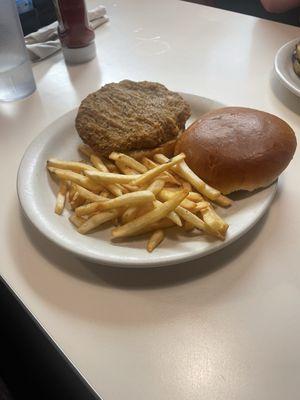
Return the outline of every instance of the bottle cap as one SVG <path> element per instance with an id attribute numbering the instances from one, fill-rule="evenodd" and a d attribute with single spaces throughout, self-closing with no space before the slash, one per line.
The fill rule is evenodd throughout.
<path id="1" fill-rule="evenodd" d="M 74 48 L 62 47 L 63 54 L 65 59 L 66 63 L 71 64 L 77 64 L 84 63 L 93 59 L 96 55 L 96 48 L 94 40 L 87 45 L 88 46 L 78 48 Z"/>

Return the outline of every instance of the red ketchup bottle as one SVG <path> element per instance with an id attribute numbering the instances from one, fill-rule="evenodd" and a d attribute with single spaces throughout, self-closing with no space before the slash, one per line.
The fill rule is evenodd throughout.
<path id="1" fill-rule="evenodd" d="M 94 31 L 90 28 L 85 4 L 85 0 L 55 0 L 55 4 L 58 18 L 58 35 L 62 45 L 62 50 L 67 63 L 72 64 L 84 63 L 94 58 L 96 54 L 96 49 L 94 41 Z"/>

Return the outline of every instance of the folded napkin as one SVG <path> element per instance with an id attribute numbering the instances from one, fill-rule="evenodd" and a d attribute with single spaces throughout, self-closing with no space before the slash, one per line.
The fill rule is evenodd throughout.
<path id="1" fill-rule="evenodd" d="M 61 44 L 58 38 L 57 30 L 58 24 L 57 21 L 47 26 L 42 28 L 37 31 L 25 36 L 25 42 L 31 61 L 36 62 L 40 61 L 50 56 L 55 53 L 61 49 Z M 108 21 L 109 19 L 106 14 L 106 9 L 102 6 L 98 6 L 90 11 L 88 11 L 88 15 L 90 26 L 94 29 Z"/>

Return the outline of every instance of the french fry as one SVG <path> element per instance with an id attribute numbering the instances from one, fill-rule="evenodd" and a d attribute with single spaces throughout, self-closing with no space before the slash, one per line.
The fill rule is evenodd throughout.
<path id="1" fill-rule="evenodd" d="M 226 232 L 228 228 L 228 224 L 217 214 L 213 208 L 209 205 L 208 207 L 201 209 L 201 213 L 203 220 L 210 229 L 213 232 L 220 238 L 224 240 Z"/>
<path id="2" fill-rule="evenodd" d="M 175 168 L 175 165 L 172 169 L 173 171 L 190 183 L 200 192 L 202 193 L 203 190 L 206 184 L 191 170 L 190 169 L 185 162 L 181 162 L 180 165 L 180 169 L 179 167 L 179 163 Z M 162 165 L 167 162 L 168 162 L 168 158 L 162 154 L 155 154 L 154 156 L 154 160 L 160 164 Z M 215 198 L 219 196 L 221 192 L 217 191 L 213 193 L 214 197 Z"/>
<path id="3" fill-rule="evenodd" d="M 153 181 L 147 189 L 148 190 L 150 190 L 153 194 L 157 195 L 163 188 L 165 183 L 165 181 L 161 179 L 156 179 L 158 180 Z M 177 225 L 182 227 L 182 223 L 180 218 L 173 210 L 167 217 Z M 162 204 L 159 200 L 155 200 L 154 203 L 154 204 L 156 207 Z"/>
<path id="4" fill-rule="evenodd" d="M 174 181 L 174 177 L 169 173 L 165 172 L 161 174 L 157 177 L 164 180 L 167 184 L 172 185 L 176 185 L 180 186 L 181 190 L 184 188 L 179 184 L 180 183 Z"/>
<path id="5" fill-rule="evenodd" d="M 61 215 L 64 209 L 66 198 L 67 189 L 68 189 L 66 181 L 61 181 L 60 184 L 59 191 L 57 195 L 55 208 L 55 212 L 56 214 Z"/>
<path id="6" fill-rule="evenodd" d="M 122 193 L 123 194 L 128 193 L 131 191 L 123 185 L 119 184 L 116 184 L 120 189 Z M 134 191 L 136 191 L 135 189 Z"/>
<path id="7" fill-rule="evenodd" d="M 150 252 L 151 252 L 164 240 L 165 236 L 164 231 L 161 229 L 153 232 L 148 241 L 147 246 L 147 251 Z"/>
<path id="8" fill-rule="evenodd" d="M 170 183 L 176 184 L 177 185 L 181 185 L 181 184 L 177 178 L 168 171 L 166 171 L 160 175 L 162 177 L 167 180 L 168 179 Z M 149 170 L 150 170 L 158 166 L 159 164 L 156 163 L 147 157 L 144 157 L 142 160 L 142 164 Z"/>
<path id="9" fill-rule="evenodd" d="M 103 210 L 115 209 L 116 208 L 134 206 L 146 203 L 147 202 L 154 201 L 155 197 L 153 193 L 148 190 L 144 190 L 146 191 L 141 191 L 130 193 L 128 193 L 113 199 L 111 199 L 105 202 L 100 202 L 97 209 L 102 211 Z"/>
<path id="10" fill-rule="evenodd" d="M 151 253 L 161 242 L 165 235 L 165 229 L 179 225 L 184 231 L 190 231 L 196 228 L 202 232 L 224 240 L 229 225 L 214 211 L 214 203 L 224 206 L 230 205 L 232 201 L 217 190 L 208 185 L 194 174 L 184 161 L 185 155 L 180 154 L 170 159 L 161 154 L 155 154 L 155 161 L 149 158 L 146 153 L 141 152 L 139 161 L 131 156 L 121 153 L 114 152 L 110 154 L 109 159 L 103 158 L 88 146 L 82 144 L 78 149 L 89 158 L 91 165 L 84 162 L 66 161 L 50 158 L 47 163 L 48 170 L 60 185 L 55 212 L 61 215 L 66 198 L 75 212 L 69 219 L 72 224 L 76 226 L 78 232 L 84 234 L 96 229 L 107 221 L 111 221 L 111 225 L 116 227 L 112 230 L 112 238 L 121 238 L 134 236 L 152 232 L 147 244 L 147 250 Z"/>
<path id="11" fill-rule="evenodd" d="M 174 196 L 178 193 L 178 191 L 176 192 L 169 191 L 169 189 L 165 189 L 164 187 L 158 194 L 158 196 L 159 200 L 164 201 L 170 200 Z M 181 206 L 191 211 L 195 209 L 196 207 L 196 203 L 191 201 L 186 198 L 182 201 Z"/>
<path id="12" fill-rule="evenodd" d="M 73 210 L 85 203 L 86 199 L 80 196 L 78 192 L 76 192 L 73 197 L 72 201 L 70 203 L 71 209 Z"/>
<path id="13" fill-rule="evenodd" d="M 213 188 L 208 185 L 193 172 L 183 160 L 183 162 L 177 165 L 176 167 L 176 171 L 179 171 L 180 175 L 184 177 L 187 181 L 191 183 L 193 187 L 195 187 L 199 192 L 204 193 L 209 199 L 213 200 L 217 199 L 220 196 L 221 192 Z"/>
<path id="14" fill-rule="evenodd" d="M 163 219 L 155 223 L 151 224 L 135 234 L 131 235 L 134 236 L 138 236 L 146 234 L 150 232 L 152 232 L 159 229 L 165 229 L 163 230 L 170 228 L 175 227 L 174 223 L 171 220 L 167 219 Z"/>
<path id="15" fill-rule="evenodd" d="M 180 217 L 186 221 L 191 223 L 198 229 L 202 230 L 211 235 L 217 236 L 219 238 L 224 239 L 224 235 L 226 231 L 223 233 L 222 229 L 223 229 L 221 226 L 221 232 L 218 228 L 217 230 L 215 226 L 212 221 L 214 221 L 215 223 L 216 217 L 212 218 L 212 214 L 211 214 L 207 217 L 208 223 L 205 221 L 203 221 L 198 217 L 187 209 L 183 207 L 184 201 L 175 209 L 175 213 L 179 215 Z M 220 218 L 218 215 L 217 217 Z M 224 222 L 223 220 L 220 221 Z M 220 228 L 219 224 L 218 227 Z"/>
<path id="16" fill-rule="evenodd" d="M 159 229 L 165 229 L 170 228 L 175 226 L 173 222 L 171 220 L 164 218 L 164 219 L 145 227 L 145 228 L 137 233 L 139 235 L 145 234 Z"/>
<path id="17" fill-rule="evenodd" d="M 167 154 L 173 154 L 175 146 L 176 140 L 175 138 L 174 140 L 170 140 L 162 145 L 153 149 L 132 150 L 128 152 L 129 155 L 137 160 L 141 160 L 145 156 L 149 157 L 153 157 L 153 154 L 158 153 L 163 153 L 167 152 Z"/>
<path id="18" fill-rule="evenodd" d="M 100 200 L 96 202 L 89 203 L 78 207 L 75 209 L 75 212 L 77 216 L 84 216 L 89 215 L 95 213 L 99 211 L 98 206 L 100 204 Z M 107 198 L 106 201 L 108 201 Z"/>
<path id="19" fill-rule="evenodd" d="M 127 190 L 129 191 L 127 192 L 134 192 L 140 190 L 140 187 L 129 184 L 122 184 L 122 188 L 123 187 Z"/>
<path id="20" fill-rule="evenodd" d="M 118 216 L 116 217 L 112 220 L 112 222 L 114 226 L 118 226 L 119 224 L 119 220 Z"/>
<path id="21" fill-rule="evenodd" d="M 143 165 L 148 169 L 146 170 L 150 170 L 158 166 L 159 165 L 152 160 L 147 157 L 144 157 L 141 161 Z"/>
<path id="22" fill-rule="evenodd" d="M 147 172 L 147 168 L 141 163 L 133 158 L 127 155 L 122 153 L 112 152 L 109 156 L 110 159 L 112 160 L 121 162 L 124 165 L 140 173 L 144 173 Z"/>
<path id="23" fill-rule="evenodd" d="M 109 172 L 108 168 L 106 166 L 100 157 L 95 155 L 96 154 L 91 154 L 90 156 L 90 160 L 94 167 L 98 170 L 102 172 Z"/>
<path id="24" fill-rule="evenodd" d="M 226 196 L 221 194 L 219 194 L 221 195 L 214 200 L 213 201 L 219 205 L 223 207 L 228 207 L 232 205 L 232 200 Z"/>
<path id="25" fill-rule="evenodd" d="M 113 199 L 108 199 L 105 201 L 99 201 L 83 205 L 75 209 L 75 211 L 78 216 L 88 215 L 97 211 L 107 210 L 112 209 L 124 207 L 128 207 L 145 203 L 154 200 L 155 198 L 152 192 L 148 191 L 141 191 L 137 192 L 129 193 Z"/>
<path id="26" fill-rule="evenodd" d="M 210 206 L 210 202 L 209 204 L 208 202 L 203 200 L 204 201 L 197 202 L 196 205 L 195 209 L 192 211 L 195 213 L 200 212 L 204 209 L 205 209 Z"/>
<path id="27" fill-rule="evenodd" d="M 74 184 L 73 185 L 74 187 L 77 192 L 78 192 L 80 196 L 84 198 L 90 202 L 102 201 L 106 201 L 107 199 L 107 198 L 100 195 L 98 195 L 88 190 L 81 186 Z"/>
<path id="28" fill-rule="evenodd" d="M 127 208 L 122 215 L 121 220 L 123 224 L 127 224 L 126 223 L 131 221 L 136 218 L 137 214 L 139 210 L 138 207 L 134 206 Z"/>
<path id="29" fill-rule="evenodd" d="M 199 217 L 180 206 L 178 206 L 175 211 L 181 218 L 190 223 L 194 225 L 196 228 L 201 230 L 210 235 L 215 236 L 220 239 L 224 240 L 225 235 L 228 225 L 225 228 L 224 222 L 217 214 L 207 213 L 207 217 L 202 220 Z"/>
<path id="30" fill-rule="evenodd" d="M 186 221 L 184 221 L 183 226 L 184 231 L 189 232 L 193 230 L 194 230 L 195 226 L 190 222 Z"/>
<path id="31" fill-rule="evenodd" d="M 188 182 L 184 180 L 181 180 L 181 185 L 182 187 L 190 192 L 191 192 L 192 188 L 191 184 Z"/>
<path id="32" fill-rule="evenodd" d="M 176 156 L 171 159 L 166 163 L 158 166 L 148 171 L 137 178 L 132 182 L 135 185 L 142 185 L 152 180 L 163 172 L 168 170 L 169 169 L 173 166 L 181 162 L 185 157 L 183 153 Z"/>
<path id="33" fill-rule="evenodd" d="M 90 177 L 84 176 L 82 175 L 69 170 L 65 170 L 52 167 L 48 167 L 48 170 L 53 173 L 61 179 L 64 180 L 69 180 L 85 188 L 94 192 L 98 192 L 104 187 L 98 183 L 96 183 L 89 178 Z M 95 172 L 93 171 L 85 171 L 88 172 Z"/>
<path id="34" fill-rule="evenodd" d="M 232 201 L 227 197 L 223 195 L 217 190 L 213 188 L 207 184 L 196 175 L 187 165 L 184 160 L 182 162 L 172 168 L 176 173 L 190 183 L 195 189 L 208 198 L 213 201 L 222 206 L 226 207 L 231 205 Z M 154 155 L 154 160 L 162 164 L 168 161 L 168 158 L 161 154 Z"/>
<path id="35" fill-rule="evenodd" d="M 206 231 L 206 227 L 204 222 L 198 217 L 197 216 L 186 209 L 180 206 L 178 206 L 175 211 L 181 218 L 190 223 L 194 225 L 197 229 L 204 230 Z"/>
<path id="36" fill-rule="evenodd" d="M 47 161 L 47 166 L 61 169 L 68 170 L 79 173 L 85 170 L 94 170 L 96 169 L 92 166 L 82 162 L 69 161 L 65 161 L 52 158 Z"/>
<path id="37" fill-rule="evenodd" d="M 80 144 L 78 147 L 78 150 L 83 154 L 88 157 L 90 157 L 92 154 L 96 154 L 94 152 L 88 145 L 84 144 Z"/>
<path id="38" fill-rule="evenodd" d="M 172 187 L 165 185 L 165 188 L 168 193 L 172 193 L 172 195 L 178 192 L 182 191 L 182 187 L 175 186 L 177 187 L 172 186 Z M 171 194 L 170 195 L 171 197 Z"/>
<path id="39" fill-rule="evenodd" d="M 112 238 L 118 238 L 125 237 L 134 235 L 138 232 L 143 230 L 147 226 L 156 222 L 163 218 L 164 218 L 180 204 L 184 198 L 188 195 L 188 191 L 183 191 L 177 194 L 171 199 L 153 210 L 134 220 L 112 230 Z"/>
<path id="40" fill-rule="evenodd" d="M 106 199 L 106 200 L 110 198 L 111 197 L 109 192 L 107 192 L 109 191 L 105 189 L 100 193 L 101 197 L 107 198 Z"/>
<path id="41" fill-rule="evenodd" d="M 147 190 L 150 190 L 155 196 L 164 188 L 165 182 L 163 179 L 156 179 L 158 180 L 154 180 L 147 188 Z"/>
<path id="42" fill-rule="evenodd" d="M 117 185 L 119 184 L 107 184 L 106 187 L 109 192 L 115 196 L 121 196 L 123 193 L 122 189 Z"/>
<path id="43" fill-rule="evenodd" d="M 109 160 L 108 159 L 104 159 L 106 160 L 103 160 L 103 162 L 107 168 L 109 172 L 115 173 L 119 173 L 120 172 L 116 165 Z"/>
<path id="44" fill-rule="evenodd" d="M 104 183 L 102 184 L 109 183 L 129 183 L 140 177 L 140 175 L 125 175 L 113 173 L 108 173 L 97 171 L 85 171 L 85 175 L 89 178 L 98 183 Z"/>
<path id="45" fill-rule="evenodd" d="M 119 172 L 116 166 L 108 160 L 103 161 L 99 155 L 92 150 L 89 146 L 84 144 L 80 144 L 78 147 L 78 150 L 85 155 L 91 160 L 91 156 L 94 156 L 100 159 L 102 164 L 106 167 L 109 172 L 119 173 L 117 172 Z M 97 159 L 92 158 L 95 160 Z"/>
<path id="46" fill-rule="evenodd" d="M 200 193 L 194 192 L 190 192 L 187 197 L 187 199 L 193 201 L 197 203 L 202 201 L 204 200 L 202 195 Z"/>
<path id="47" fill-rule="evenodd" d="M 223 207 L 228 207 L 232 205 L 232 200 L 226 196 L 220 193 L 220 192 L 204 182 L 195 174 L 191 170 L 187 165 L 184 161 L 183 163 L 175 167 L 181 172 L 179 173 L 184 175 L 187 174 L 186 177 L 190 174 L 190 183 L 200 192 L 209 199 L 216 203 L 217 204 Z M 202 191 L 200 190 L 201 184 L 202 181 L 204 184 Z"/>
<path id="48" fill-rule="evenodd" d="M 76 187 L 77 185 L 71 182 L 68 193 L 68 201 L 71 202 L 77 190 L 76 191 Z"/>
<path id="49" fill-rule="evenodd" d="M 80 217 L 75 214 L 74 214 L 69 217 L 69 221 L 76 227 L 79 228 L 85 221 L 86 220 Z"/>
<path id="50" fill-rule="evenodd" d="M 126 223 L 132 220 L 137 217 L 140 213 L 138 207 L 134 206 L 127 209 L 126 209 L 122 216 L 122 223 Z M 146 188 L 146 190 L 150 190 L 154 195 L 157 195 L 164 186 L 165 185 L 165 181 L 161 179 L 158 179 L 154 181 Z M 134 190 L 140 190 L 139 187 L 135 187 L 136 189 Z"/>
<path id="51" fill-rule="evenodd" d="M 124 224 L 130 221 L 131 221 L 137 217 L 142 215 L 149 211 L 153 210 L 154 207 L 153 202 L 148 202 L 141 206 L 133 206 L 126 209 L 123 213 L 121 219 L 122 223 Z"/>
<path id="52" fill-rule="evenodd" d="M 175 211 L 172 211 L 165 217 L 171 220 L 174 224 L 180 227 L 182 226 L 182 222 L 180 218 L 176 213 Z M 157 207 L 158 207 L 163 204 L 163 203 L 158 200 L 155 200 L 154 202 L 154 206 Z"/>
<path id="53" fill-rule="evenodd" d="M 141 216 L 148 212 L 153 210 L 154 208 L 154 202 L 152 201 L 142 204 L 143 205 L 136 207 L 138 208 L 137 217 Z"/>
<path id="54" fill-rule="evenodd" d="M 120 171 L 125 175 L 133 175 L 137 174 L 137 172 L 131 168 L 129 167 L 121 161 L 120 160 L 116 160 L 118 161 L 115 161 L 115 164 Z"/>
<path id="55" fill-rule="evenodd" d="M 90 160 L 96 169 L 102 172 L 109 172 L 108 168 L 106 166 L 100 157 L 95 155 L 96 154 L 92 154 L 90 157 Z M 118 196 L 122 195 L 123 192 L 122 191 L 120 187 L 116 184 L 110 183 L 112 184 L 107 184 L 107 188 L 113 195 Z"/>
<path id="56" fill-rule="evenodd" d="M 117 217 L 118 214 L 116 210 L 112 210 L 104 212 L 103 212 L 96 214 L 91 217 L 81 225 L 78 227 L 77 231 L 82 234 L 85 234 L 97 228 L 101 225 L 108 221 L 112 220 Z"/>

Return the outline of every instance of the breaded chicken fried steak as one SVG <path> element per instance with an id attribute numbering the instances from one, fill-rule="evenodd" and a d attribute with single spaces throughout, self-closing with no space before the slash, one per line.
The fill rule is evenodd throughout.
<path id="1" fill-rule="evenodd" d="M 111 83 L 104 86 L 99 90 L 87 96 L 81 103 L 76 119 L 76 128 L 83 142 L 89 145 L 95 151 L 106 157 L 113 151 L 131 154 L 140 150 L 154 151 L 158 146 L 160 152 L 173 153 L 175 142 L 178 136 L 185 129 L 185 123 L 191 114 L 190 107 L 179 94 L 171 91 L 161 84 L 146 81 L 136 82 L 125 80 L 118 83 Z"/>

